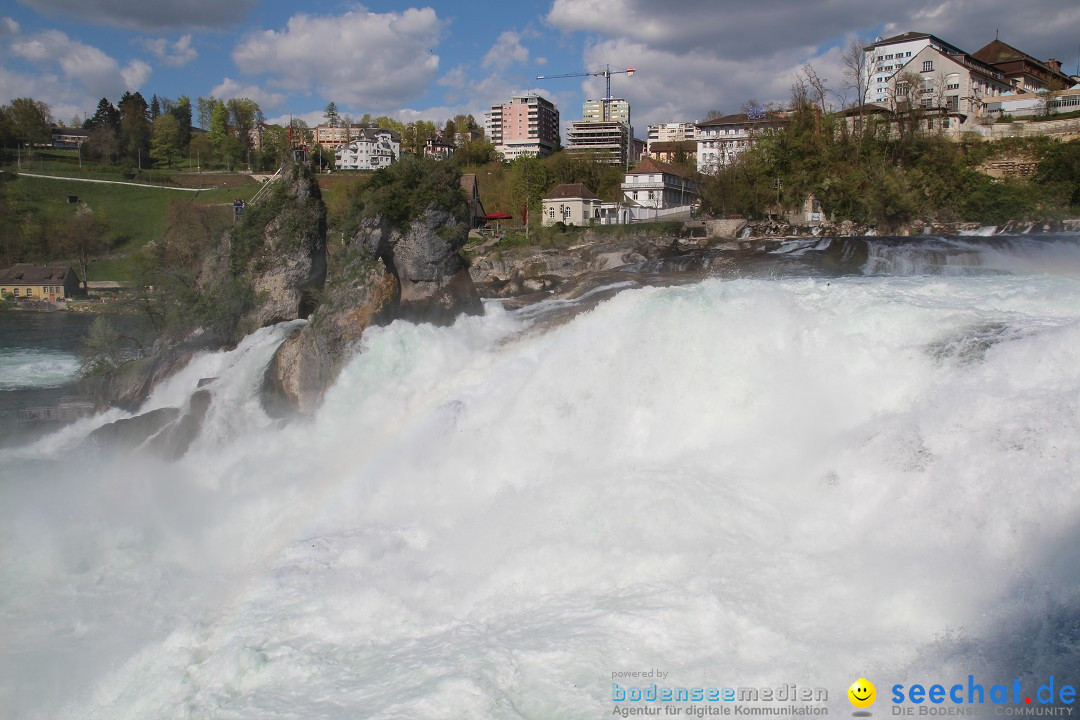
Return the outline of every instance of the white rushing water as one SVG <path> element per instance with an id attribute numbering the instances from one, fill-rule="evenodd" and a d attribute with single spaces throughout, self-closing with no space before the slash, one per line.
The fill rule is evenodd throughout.
<path id="1" fill-rule="evenodd" d="M 71 382 L 76 378 L 79 368 L 78 358 L 72 353 L 51 350 L 17 349 L 0 349 L 0 391 L 59 387 Z"/>
<path id="2" fill-rule="evenodd" d="M 150 405 L 182 404 L 200 377 L 217 377 L 206 431 L 175 464 L 77 449 L 78 429 L 0 458 L 0 705 L 20 718 L 580 718 L 612 715 L 612 672 L 659 669 L 680 686 L 823 686 L 835 714 L 851 711 L 842 693 L 860 675 L 874 679 L 883 698 L 890 683 L 988 677 L 1074 677 L 1080 650 L 1077 531 L 1080 514 L 1080 280 L 1067 274 L 706 281 L 692 286 L 628 290 L 557 328 L 529 332 L 530 315 L 489 308 L 448 328 L 400 323 L 371 331 L 314 419 L 282 425 L 265 417 L 253 393 L 264 364 L 288 327 L 265 330 L 231 353 L 210 354 L 158 391 Z"/>

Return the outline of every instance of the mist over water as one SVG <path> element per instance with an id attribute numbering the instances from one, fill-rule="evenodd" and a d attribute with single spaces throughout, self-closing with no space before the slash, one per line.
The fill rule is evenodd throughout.
<path id="1" fill-rule="evenodd" d="M 577 718 L 611 714 L 611 672 L 660 668 L 672 686 L 823 686 L 834 712 L 850 712 L 842 692 L 858 676 L 886 684 L 1002 677 L 1073 679 L 1080 653 L 1080 490 L 1080 277 L 1061 258 L 1078 257 L 1075 237 L 1045 244 L 979 248 L 969 271 L 938 272 L 953 255 L 932 243 L 881 253 L 896 275 L 867 258 L 866 276 L 715 279 L 677 287 L 629 288 L 561 325 L 543 325 L 544 306 L 511 313 L 490 302 L 486 314 L 445 328 L 401 323 L 371 330 L 314 419 L 283 424 L 265 417 L 254 391 L 268 358 L 293 325 L 260 330 L 234 351 L 204 355 L 156 391 L 146 407 L 182 406 L 201 378 L 212 377 L 214 400 L 202 434 L 187 455 L 173 463 L 86 446 L 89 430 L 124 413 L 81 421 L 28 447 L 0 450 L 0 703 L 17 717 Z M 816 239 L 781 255 L 837 252 Z"/>

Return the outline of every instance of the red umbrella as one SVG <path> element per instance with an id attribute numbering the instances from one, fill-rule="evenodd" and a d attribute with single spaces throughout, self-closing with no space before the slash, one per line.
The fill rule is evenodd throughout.
<path id="1" fill-rule="evenodd" d="M 489 220 L 501 220 L 512 219 L 512 216 L 510 214 L 502 212 L 493 212 L 485 215 L 482 219 Z"/>

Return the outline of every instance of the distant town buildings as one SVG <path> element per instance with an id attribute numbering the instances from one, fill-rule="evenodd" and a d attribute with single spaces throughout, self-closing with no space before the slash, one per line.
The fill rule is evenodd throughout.
<path id="1" fill-rule="evenodd" d="M 888 105 L 890 98 L 890 82 L 910 60 L 913 56 L 926 47 L 932 47 L 943 53 L 952 54 L 963 54 L 962 50 L 930 34 L 917 32 L 908 32 L 884 39 L 880 38 L 872 44 L 864 48 L 864 76 L 867 87 L 865 101 L 879 104 Z"/>
<path id="2" fill-rule="evenodd" d="M 633 153 L 632 127 L 620 121 L 599 122 L 577 121 L 572 123 L 568 133 L 568 142 L 566 151 L 572 155 L 589 157 L 600 162 L 626 166 Z"/>
<path id="3" fill-rule="evenodd" d="M 358 129 L 354 140 L 348 143 L 339 144 L 335 150 L 335 168 L 345 170 L 371 170 L 387 167 L 401 157 L 400 136 L 397 132 L 372 125 L 350 127 L 350 134 L 353 127 Z"/>
<path id="4" fill-rule="evenodd" d="M 505 161 L 526 155 L 545 157 L 552 154 L 560 146 L 559 112 L 554 104 L 537 94 L 531 93 L 512 97 L 510 103 L 492 106 L 485 119 L 487 136 Z"/>
<path id="5" fill-rule="evenodd" d="M 893 100 L 891 109 L 901 113 L 910 111 L 917 105 L 921 107 L 929 130 L 938 129 L 959 132 L 977 124 L 989 115 L 987 104 L 991 99 L 1010 91 L 1011 87 L 1003 72 L 964 53 L 945 52 L 934 46 L 926 46 L 912 57 L 904 66 L 904 70 L 893 75 L 888 85 Z"/>
<path id="6" fill-rule="evenodd" d="M 423 153 L 425 157 L 436 159 L 448 159 L 456 150 L 456 146 L 451 139 L 445 139 L 441 133 L 427 138 L 425 142 Z"/>

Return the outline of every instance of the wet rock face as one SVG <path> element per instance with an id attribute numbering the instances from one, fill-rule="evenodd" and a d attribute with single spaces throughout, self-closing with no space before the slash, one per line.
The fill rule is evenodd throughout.
<path id="1" fill-rule="evenodd" d="M 290 335 L 275 352 L 264 377 L 261 398 L 264 409 L 273 417 L 287 417 L 294 414 L 309 415 L 321 404 L 325 392 L 354 351 L 354 347 L 368 326 L 392 319 L 399 292 L 398 281 L 380 262 L 360 258 L 345 268 L 342 279 L 331 286 L 323 303 L 312 317 L 309 324 Z"/>
<path id="2" fill-rule="evenodd" d="M 353 247 L 366 250 L 384 262 L 387 268 L 398 280 L 400 291 L 396 316 L 417 321 L 449 323 L 460 313 L 476 314 L 482 311 L 480 300 L 469 274 L 466 264 L 457 251 L 465 245 L 468 234 L 468 225 L 448 211 L 430 207 L 404 229 L 393 228 L 381 218 L 366 222 L 351 242 Z"/>
<path id="3" fill-rule="evenodd" d="M 310 173 L 298 171 L 285 187 L 285 202 L 265 228 L 261 250 L 247 263 L 258 305 L 249 315 L 247 326 L 253 329 L 280 322 L 309 317 L 314 304 L 310 296 L 324 287 L 327 271 L 326 244 L 326 211 L 317 182 Z"/>
<path id="4" fill-rule="evenodd" d="M 173 407 L 161 408 L 129 418 L 119 420 L 102 426 L 93 431 L 89 436 L 90 442 L 116 450 L 144 451 L 168 460 L 178 459 L 185 454 L 201 431 L 203 422 L 212 402 L 212 394 L 207 388 L 195 390 L 189 400 L 186 411 Z"/>

